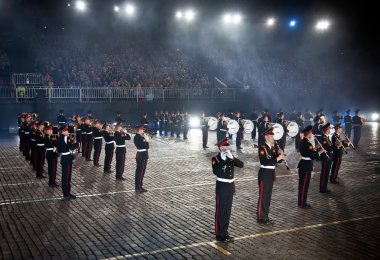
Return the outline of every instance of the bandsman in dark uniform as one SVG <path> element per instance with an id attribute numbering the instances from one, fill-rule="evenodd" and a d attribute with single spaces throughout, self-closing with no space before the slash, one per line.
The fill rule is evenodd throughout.
<path id="1" fill-rule="evenodd" d="M 30 141 L 32 133 L 31 127 L 30 122 L 31 124 L 31 115 L 29 114 L 25 114 L 24 130 L 24 146 L 23 155 L 24 155 L 26 160 L 31 160 L 30 155 Z"/>
<path id="2" fill-rule="evenodd" d="M 237 112 L 236 114 L 236 118 L 234 119 L 238 122 L 239 128 L 239 129 L 236 135 L 236 148 L 240 150 L 243 149 L 241 146 L 242 141 L 244 133 L 244 127 L 243 122 L 241 117 L 240 112 Z"/>
<path id="3" fill-rule="evenodd" d="M 352 125 L 352 119 L 350 115 L 351 110 L 347 110 L 346 113 L 347 113 L 345 117 L 344 116 L 345 129 L 345 133 L 349 139 L 350 137 L 351 139 Z"/>
<path id="4" fill-rule="evenodd" d="M 174 112 L 172 112 L 170 116 L 169 121 L 171 133 L 171 137 L 174 137 L 175 127 L 176 117 Z"/>
<path id="5" fill-rule="evenodd" d="M 94 119 L 93 114 L 92 116 L 92 112 L 90 109 L 87 114 L 87 118 L 90 120 L 91 124 Z"/>
<path id="6" fill-rule="evenodd" d="M 183 136 L 184 140 L 187 140 L 188 139 L 187 136 L 189 128 L 190 120 L 188 113 L 189 112 L 185 112 L 183 119 Z"/>
<path id="7" fill-rule="evenodd" d="M 341 122 L 339 121 L 344 118 L 342 116 L 336 109 L 333 113 L 333 118 L 332 116 L 333 120 L 333 124 L 336 125 Z"/>
<path id="8" fill-rule="evenodd" d="M 102 148 L 103 131 L 102 131 L 99 120 L 95 119 L 94 121 L 94 125 L 92 128 L 93 135 L 94 139 L 94 143 L 93 145 L 94 149 L 93 158 L 93 162 L 94 166 L 98 167 L 102 166 L 99 164 L 99 160 Z"/>
<path id="9" fill-rule="evenodd" d="M 102 128 L 103 130 L 103 137 L 105 141 L 105 149 L 104 168 L 104 174 L 110 173 L 114 173 L 113 172 L 111 169 L 111 165 L 113 157 L 115 147 L 114 146 L 114 136 L 112 132 L 108 123 L 105 123 Z"/>
<path id="10" fill-rule="evenodd" d="M 86 159 L 86 161 L 93 161 L 91 160 L 91 156 L 93 145 L 93 140 L 94 142 L 93 135 L 93 131 L 92 127 L 90 123 L 90 119 L 87 117 L 85 121 L 85 125 L 86 125 L 85 129 L 86 137 L 85 136 L 86 141 L 85 142 L 86 146 L 84 150 L 84 154 Z"/>
<path id="11" fill-rule="evenodd" d="M 321 162 L 321 169 L 320 182 L 319 189 L 320 193 L 327 193 L 331 192 L 327 188 L 329 177 L 331 170 L 332 161 L 331 160 L 334 149 L 335 148 L 329 138 L 330 130 L 330 123 L 328 123 L 322 126 L 322 134 L 321 143 L 323 147 L 326 152 L 322 154 L 321 154 L 320 158 Z"/>
<path id="12" fill-rule="evenodd" d="M 165 121 L 165 115 L 163 111 L 161 109 L 161 113 L 159 115 L 159 133 L 161 137 L 164 133 L 163 130 L 164 132 L 164 126 L 166 122 Z"/>
<path id="13" fill-rule="evenodd" d="M 217 141 L 218 143 L 225 139 L 227 135 L 228 128 L 227 127 L 227 123 L 224 119 L 224 114 L 222 113 L 221 112 L 218 118 L 217 129 Z"/>
<path id="14" fill-rule="evenodd" d="M 165 136 L 168 136 L 168 132 L 170 128 L 170 116 L 168 111 L 166 111 L 164 118 L 164 126 Z"/>
<path id="15" fill-rule="evenodd" d="M 359 143 L 361 136 L 361 130 L 363 125 L 363 121 L 361 117 L 359 115 L 360 109 L 357 109 L 355 112 L 355 116 L 352 117 L 353 133 L 354 133 L 353 144 L 355 147 L 359 147 Z"/>
<path id="16" fill-rule="evenodd" d="M 275 166 L 278 162 L 282 162 L 285 158 L 283 152 L 278 154 L 275 147 L 275 142 L 273 136 L 273 127 L 262 133 L 265 139 L 265 143 L 259 148 L 259 158 L 261 166 L 258 174 L 259 196 L 257 210 L 257 222 L 264 225 L 273 224 L 273 222 L 269 218 L 269 210 L 271 199 L 272 192 L 273 188 L 273 183 L 276 179 Z"/>
<path id="17" fill-rule="evenodd" d="M 311 176 L 311 172 L 313 171 L 313 161 L 319 157 L 323 150 L 318 147 L 318 150 L 316 150 L 316 146 L 313 146 L 314 141 L 314 137 L 312 133 L 312 128 L 314 128 L 310 125 L 302 130 L 303 138 L 300 143 L 300 149 L 301 159 L 298 165 L 299 173 L 298 199 L 298 207 L 305 209 L 310 209 L 311 207 L 307 202 L 307 198 L 310 180 Z"/>
<path id="18" fill-rule="evenodd" d="M 280 148 L 280 149 L 284 151 L 286 143 L 287 129 L 284 118 L 284 114 L 283 112 L 279 112 L 277 115 L 277 119 L 276 117 L 275 122 L 276 123 L 280 124 L 283 128 L 284 129 L 284 133 L 283 137 L 279 140 L 277 142 Z M 298 115 L 296 114 L 293 116 L 295 117 Z M 295 110 L 294 111 L 295 113 Z"/>
<path id="19" fill-rule="evenodd" d="M 84 117 L 82 123 L 80 127 L 81 129 L 81 149 L 82 157 L 85 157 L 87 147 L 86 140 L 87 132 L 90 122 L 88 118 L 89 117 Z"/>
<path id="20" fill-rule="evenodd" d="M 153 133 L 156 134 L 157 134 L 158 129 L 159 131 L 160 117 L 157 111 L 156 111 L 154 115 L 154 128 Z"/>
<path id="21" fill-rule="evenodd" d="M 265 143 L 265 139 L 263 135 L 263 133 L 267 131 L 270 127 L 268 121 L 268 114 L 267 116 L 266 112 L 263 112 L 260 121 L 259 119 L 258 128 L 258 144 L 259 148 Z"/>
<path id="22" fill-rule="evenodd" d="M 74 158 L 73 156 L 73 152 L 77 147 L 77 145 L 72 138 L 68 136 L 68 126 L 64 126 L 60 128 L 60 135 L 58 139 L 57 145 L 57 149 L 61 156 L 62 176 L 62 190 L 64 199 L 74 199 L 77 197 L 71 193 L 71 187 L 72 167 Z"/>
<path id="23" fill-rule="evenodd" d="M 75 134 L 76 132 L 76 141 L 78 145 L 78 153 L 80 153 L 82 142 L 82 126 L 83 122 L 80 116 L 78 115 L 76 115 Z"/>
<path id="24" fill-rule="evenodd" d="M 144 127 L 145 126 L 141 125 L 140 126 L 136 128 L 137 133 L 134 137 L 134 143 L 137 149 L 136 156 L 136 161 L 135 182 L 135 191 L 140 193 L 144 192 L 148 191 L 147 190 L 143 188 L 143 179 L 145 174 L 147 163 L 148 158 L 149 158 L 148 154 L 149 144 L 147 136 L 144 135 Z"/>
<path id="25" fill-rule="evenodd" d="M 266 110 L 264 111 L 267 116 L 268 120 L 268 122 L 272 122 L 270 114 L 268 109 L 264 109 Z"/>
<path id="26" fill-rule="evenodd" d="M 205 113 L 203 111 L 201 114 L 201 122 L 202 138 L 202 147 L 204 148 L 208 148 L 207 144 L 208 142 L 208 128 L 209 130 L 208 122 L 205 117 Z"/>
<path id="27" fill-rule="evenodd" d="M 182 126 L 182 117 L 179 111 L 178 110 L 175 116 L 175 121 L 174 126 L 176 133 L 176 137 L 179 138 L 180 138 L 180 134 Z"/>
<path id="28" fill-rule="evenodd" d="M 346 140 L 342 140 L 341 138 L 342 132 L 342 127 L 340 123 L 336 125 L 335 126 L 335 132 L 332 137 L 332 142 L 335 148 L 333 153 L 332 160 L 333 158 L 331 173 L 330 178 L 330 182 L 333 184 L 340 184 L 337 180 L 340 167 L 342 159 L 343 153 L 345 151 L 345 147 L 348 147 L 350 141 Z"/>
<path id="29" fill-rule="evenodd" d="M 253 130 L 251 134 L 251 138 L 254 139 L 256 139 L 257 124 L 258 122 L 257 123 L 258 117 L 258 115 L 255 109 L 253 109 L 251 115 L 250 114 L 250 119 L 253 123 Z"/>
<path id="30" fill-rule="evenodd" d="M 18 126 L 19 144 L 19 151 L 22 152 L 23 152 L 24 148 L 24 131 L 25 133 L 24 127 L 25 117 L 23 113 L 20 113 L 18 117 Z"/>
<path id="31" fill-rule="evenodd" d="M 149 122 L 147 118 L 147 113 L 144 113 L 143 117 L 141 118 L 140 123 L 142 126 L 143 124 L 145 128 L 145 132 L 147 132 L 148 134 L 149 130 L 148 125 L 149 127 Z"/>
<path id="32" fill-rule="evenodd" d="M 116 153 L 116 180 L 125 180 L 125 178 L 123 178 L 124 169 L 125 165 L 126 151 L 126 147 L 125 140 L 131 140 L 131 138 L 129 134 L 124 132 L 125 131 L 121 129 L 121 124 L 116 124 L 115 127 L 114 137 L 116 148 L 115 155 Z"/>
<path id="33" fill-rule="evenodd" d="M 46 152 L 46 157 L 48 164 L 48 173 L 49 181 L 48 183 L 50 187 L 58 187 L 60 186 L 56 183 L 57 163 L 57 157 L 58 159 L 57 150 L 57 144 L 58 138 L 56 135 L 52 136 L 53 128 L 51 125 L 45 128 L 45 132 L 44 141 Z"/>
<path id="34" fill-rule="evenodd" d="M 64 110 L 60 110 L 59 113 L 59 115 L 57 117 L 57 124 L 61 127 L 67 124 L 67 120 L 65 116 L 64 115 Z"/>
<path id="35" fill-rule="evenodd" d="M 30 154 L 31 158 L 30 162 L 33 167 L 34 170 L 38 170 L 36 168 L 36 163 L 37 159 L 36 154 L 36 132 L 37 130 L 36 123 L 35 121 L 31 121 L 30 126 Z"/>
<path id="36" fill-rule="evenodd" d="M 301 112 L 298 112 L 296 121 L 295 121 L 298 125 L 299 131 L 297 135 L 296 134 L 295 143 L 295 148 L 298 153 L 300 152 L 299 148 L 301 139 L 303 138 L 303 133 L 301 136 L 301 130 L 304 129 L 304 122 L 305 122 Z"/>
<path id="37" fill-rule="evenodd" d="M 233 199 L 233 195 L 235 191 L 234 179 L 234 166 L 241 168 L 245 165 L 243 162 L 233 156 L 230 150 L 230 145 L 226 138 L 217 143 L 220 152 L 212 158 L 212 166 L 213 172 L 216 176 L 216 201 L 215 224 L 215 232 L 216 240 L 223 242 L 227 241 L 231 241 L 235 238 L 229 235 L 228 230 L 232 206 Z"/>
<path id="38" fill-rule="evenodd" d="M 115 123 L 124 123 L 125 122 L 123 118 L 122 119 L 121 114 L 118 110 L 117 114 L 116 112 Z"/>
<path id="39" fill-rule="evenodd" d="M 309 125 L 313 124 L 313 115 L 311 111 L 309 110 L 311 109 L 307 109 L 304 115 L 305 125 Z"/>
<path id="40" fill-rule="evenodd" d="M 313 119 L 314 123 L 314 126 L 313 124 L 312 131 L 313 135 L 317 138 L 319 142 L 321 142 L 322 136 L 322 129 L 321 131 L 322 125 L 322 121 L 321 117 L 317 116 Z"/>
<path id="41" fill-rule="evenodd" d="M 44 130 L 44 122 L 40 120 L 37 124 L 37 128 L 35 133 L 36 147 L 35 153 L 37 154 L 35 156 L 36 158 L 35 166 L 36 170 L 36 178 L 47 178 L 43 174 L 45 159 L 45 146 L 43 128 Z"/>

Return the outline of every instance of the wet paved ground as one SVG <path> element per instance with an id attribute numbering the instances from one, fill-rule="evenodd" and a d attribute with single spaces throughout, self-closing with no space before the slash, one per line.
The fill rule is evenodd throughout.
<path id="1" fill-rule="evenodd" d="M 378 179 L 380 171 L 380 130 L 378 124 L 368 124 L 363 130 L 361 148 L 344 156 L 338 185 L 330 186 L 332 194 L 324 195 L 318 193 L 319 173 L 319 163 L 315 163 L 315 173 L 312 178 L 308 199 L 314 209 L 302 210 L 296 206 L 298 180 L 292 139 L 286 151 L 291 171 L 286 171 L 285 166 L 279 165 L 273 193 L 270 216 L 277 222 L 273 227 L 263 227 L 256 224 L 256 207 L 258 195 L 257 173 L 259 168 L 256 149 L 252 149 L 252 140 L 243 140 L 243 151 L 236 154 L 247 165 L 236 172 L 237 181 L 230 227 L 230 233 L 236 237 L 236 242 L 225 244 L 214 243 L 214 199 L 215 179 L 212 173 L 210 159 L 217 149 L 212 145 L 206 150 L 201 149 L 200 130 L 190 130 L 188 141 L 172 141 L 168 144 L 152 141 L 144 186 L 150 191 L 143 194 L 135 194 L 133 180 L 135 163 L 134 159 L 135 149 L 132 143 L 128 143 L 125 177 L 127 182 L 116 182 L 113 175 L 103 176 L 102 168 L 96 168 L 79 157 L 74 164 L 72 192 L 78 196 L 77 200 L 61 201 L 61 189 L 48 188 L 46 180 L 36 180 L 34 172 L 17 150 L 15 137 L 1 138 L 0 164 L 1 258 L 6 259 L 34 258 L 55 259 L 154 258 L 231 258 L 240 259 L 375 259 L 380 257 L 380 184 Z M 215 133 L 210 132 L 210 144 L 215 143 Z"/>

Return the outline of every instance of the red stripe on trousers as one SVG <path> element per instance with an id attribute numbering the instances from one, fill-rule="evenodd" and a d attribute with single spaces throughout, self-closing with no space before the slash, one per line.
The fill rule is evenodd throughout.
<path id="1" fill-rule="evenodd" d="M 216 199 L 216 207 L 215 222 L 215 234 L 218 235 L 218 223 L 219 207 L 219 202 L 220 204 L 219 196 L 217 196 Z"/>
<path id="2" fill-rule="evenodd" d="M 306 185 L 307 177 L 307 172 L 305 172 L 305 177 L 303 186 L 301 196 L 301 206 L 303 206 L 304 202 L 304 193 Z"/>
<path id="3" fill-rule="evenodd" d="M 142 166 L 142 168 L 140 174 L 139 187 L 141 190 L 142 186 L 142 180 L 144 172 L 145 166 L 146 159 L 145 161 L 144 159 Z"/>
<path id="4" fill-rule="evenodd" d="M 112 150 L 108 164 L 109 167 L 108 168 L 112 167 L 111 166 L 112 159 L 113 157 L 114 149 L 112 149 Z"/>
<path id="5" fill-rule="evenodd" d="M 334 173 L 334 179 L 338 178 L 337 177 L 337 174 L 338 170 L 340 167 L 340 162 L 341 158 L 338 157 L 338 161 L 337 161 Z"/>
<path id="6" fill-rule="evenodd" d="M 70 165 L 68 165 L 67 175 L 66 182 L 66 195 L 70 195 L 68 193 L 68 184 L 69 180 L 68 182 L 69 177 Z"/>
<path id="7" fill-rule="evenodd" d="M 324 180 L 326 171 L 327 163 L 328 162 L 324 162 L 324 165 L 322 173 L 322 185 L 321 183 L 322 187 L 322 191 L 324 191 Z"/>
<path id="8" fill-rule="evenodd" d="M 260 181 L 260 193 L 259 197 L 258 210 L 258 219 L 262 218 L 261 217 L 261 215 L 262 211 L 261 213 L 262 203 L 263 191 L 264 185 L 263 181 Z"/>

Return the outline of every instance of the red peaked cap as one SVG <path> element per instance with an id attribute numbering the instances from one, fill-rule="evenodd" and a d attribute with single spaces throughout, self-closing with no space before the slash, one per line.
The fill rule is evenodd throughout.
<path id="1" fill-rule="evenodd" d="M 230 143 L 229 143 L 227 138 L 226 138 L 222 140 L 216 144 L 218 147 L 219 148 L 223 146 L 230 146 Z"/>
<path id="2" fill-rule="evenodd" d="M 45 127 L 45 130 L 53 130 L 53 126 L 52 125 L 48 125 L 50 126 Z"/>
<path id="3" fill-rule="evenodd" d="M 270 135 L 274 135 L 273 128 L 271 128 L 267 130 L 262 134 L 263 136 Z"/>

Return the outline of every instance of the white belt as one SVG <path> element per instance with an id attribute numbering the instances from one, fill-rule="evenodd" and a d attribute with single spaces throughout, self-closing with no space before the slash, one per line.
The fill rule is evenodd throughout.
<path id="1" fill-rule="evenodd" d="M 313 160 L 309 157 L 301 157 L 302 160 Z"/>
<path id="2" fill-rule="evenodd" d="M 37 144 L 37 146 L 45 146 L 45 144 Z"/>
<path id="3" fill-rule="evenodd" d="M 24 132 L 24 134 L 30 134 L 30 132 Z"/>
<path id="4" fill-rule="evenodd" d="M 32 141 L 37 141 L 34 139 L 29 139 Z"/>
<path id="5" fill-rule="evenodd" d="M 94 137 L 94 139 L 102 139 L 104 137 Z"/>
<path id="6" fill-rule="evenodd" d="M 126 147 L 126 145 L 116 145 L 116 147 Z"/>
<path id="7" fill-rule="evenodd" d="M 144 126 L 147 126 L 149 124 L 144 124 Z"/>
<path id="8" fill-rule="evenodd" d="M 64 152 L 66 153 L 61 153 L 61 155 L 64 155 L 62 156 L 66 155 L 70 155 L 72 153 L 70 152 Z"/>
<path id="9" fill-rule="evenodd" d="M 65 124 L 67 122 L 58 122 L 58 124 Z"/>
<path id="10" fill-rule="evenodd" d="M 225 129 L 220 129 L 220 131 L 228 131 Z"/>
<path id="11" fill-rule="evenodd" d="M 359 124 L 353 124 L 353 126 L 357 127 L 358 126 L 362 126 Z"/>
<path id="12" fill-rule="evenodd" d="M 81 131 L 81 129 L 76 129 L 76 131 Z"/>
<path id="13" fill-rule="evenodd" d="M 226 179 L 217 177 L 216 180 L 222 182 L 231 183 L 235 181 L 235 177 L 234 179 Z"/>
<path id="14" fill-rule="evenodd" d="M 88 134 L 86 135 L 93 134 L 93 132 L 88 132 L 90 133 L 86 133 Z"/>
<path id="15" fill-rule="evenodd" d="M 143 152 L 147 151 L 147 149 L 137 149 L 137 152 Z"/>
<path id="16" fill-rule="evenodd" d="M 53 148 L 46 148 L 46 151 L 53 151 L 55 149 Z"/>
<path id="17" fill-rule="evenodd" d="M 315 134 L 315 136 L 323 136 L 320 134 Z"/>
<path id="18" fill-rule="evenodd" d="M 113 141 L 109 142 L 106 142 L 106 144 L 113 144 L 115 142 Z"/>
<path id="19" fill-rule="evenodd" d="M 267 166 L 261 165 L 260 168 L 271 169 L 275 169 L 275 166 Z"/>

